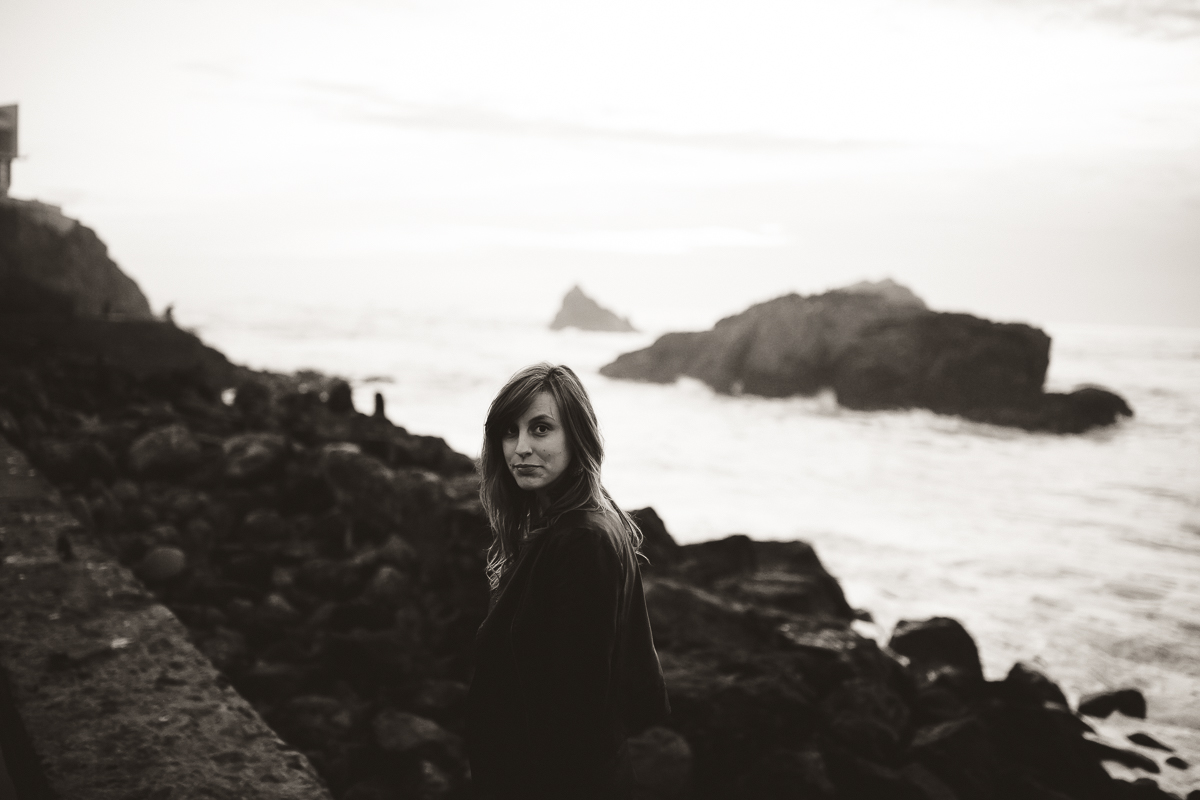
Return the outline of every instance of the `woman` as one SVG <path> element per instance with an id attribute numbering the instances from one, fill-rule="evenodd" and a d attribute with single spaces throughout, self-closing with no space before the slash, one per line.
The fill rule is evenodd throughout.
<path id="1" fill-rule="evenodd" d="M 482 798 L 554 798 L 629 798 L 631 783 L 626 738 L 670 713 L 660 666 L 654 647 L 635 555 L 641 538 L 636 525 L 616 506 L 600 481 L 602 446 L 595 414 L 583 385 L 569 367 L 538 364 L 519 371 L 502 389 L 489 408 L 481 459 L 481 497 L 494 533 L 486 570 L 492 587 L 492 608 L 477 634 L 475 671 L 469 696 L 467 744 L 476 794 Z"/>

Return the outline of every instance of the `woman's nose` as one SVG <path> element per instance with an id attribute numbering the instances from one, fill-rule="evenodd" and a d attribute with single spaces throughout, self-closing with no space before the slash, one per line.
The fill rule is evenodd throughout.
<path id="1" fill-rule="evenodd" d="M 531 443 L 526 433 L 519 433 L 517 442 L 516 451 L 517 455 L 525 456 L 532 453 Z"/>

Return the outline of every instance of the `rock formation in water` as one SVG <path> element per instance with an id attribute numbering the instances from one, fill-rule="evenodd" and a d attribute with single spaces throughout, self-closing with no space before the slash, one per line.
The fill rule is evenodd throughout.
<path id="1" fill-rule="evenodd" d="M 3 198 L 0 202 L 0 312 L 56 312 L 73 314 L 80 317 L 144 320 L 153 319 L 149 303 L 135 282 L 120 270 L 108 255 L 106 246 L 91 229 L 63 215 L 58 208 L 38 202 Z"/>
<path id="2" fill-rule="evenodd" d="M 339 800 L 397 797 L 450 800 L 470 796 L 469 772 L 462 741 L 473 637 L 489 605 L 483 558 L 489 535 L 473 462 L 434 437 L 413 435 L 385 419 L 356 412 L 343 385 L 310 374 L 292 377 L 243 371 L 168 324 L 82 320 L 30 330 L 38 315 L 0 313 L 0 432 L 21 447 L 62 492 L 87 535 L 115 553 L 188 628 L 197 646 L 286 742 L 305 753 Z M 646 536 L 646 595 L 674 712 L 668 724 L 635 733 L 630 745 L 639 799 L 834 798 L 942 799 L 1169 798 L 1147 777 L 1135 784 L 1110 778 L 1100 762 L 1114 759 L 1150 774 L 1161 768 L 1154 758 L 1084 736 L 1089 729 L 1048 677 L 1018 663 L 1003 681 L 986 681 L 970 634 L 949 618 L 899 624 L 887 649 L 854 630 L 855 612 L 812 548 L 803 542 L 761 542 L 742 536 L 680 547 L 651 508 L 634 513 Z M 70 680 L 69 665 L 47 665 L 47 681 Z"/>
<path id="3" fill-rule="evenodd" d="M 570 327 L 591 331 L 632 332 L 636 330 L 627 318 L 619 317 L 613 312 L 600 306 L 596 301 L 586 295 L 579 286 L 575 286 L 564 296 L 561 308 L 550 325 L 551 330 L 559 330 Z"/>
<path id="4" fill-rule="evenodd" d="M 681 376 L 697 377 L 721 393 L 747 393 L 771 397 L 813 394 L 831 388 L 842 406 L 855 409 L 923 408 L 976 420 L 1037 430 L 1079 432 L 1133 414 L 1123 398 L 1093 386 L 1068 394 L 1043 393 L 1051 339 L 1042 331 L 1024 324 L 992 322 L 969 315 L 930 311 L 912 292 L 888 280 L 807 296 L 792 294 L 755 305 L 743 313 L 720 320 L 711 331 L 665 334 L 648 348 L 622 355 L 600 370 L 607 377 L 667 383 Z"/>

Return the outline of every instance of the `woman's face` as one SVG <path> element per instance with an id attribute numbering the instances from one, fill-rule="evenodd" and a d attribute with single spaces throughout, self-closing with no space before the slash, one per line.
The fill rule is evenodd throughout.
<path id="1" fill-rule="evenodd" d="M 540 494 L 566 471 L 571 457 L 557 402 L 548 392 L 542 392 L 536 395 L 529 406 L 509 429 L 504 432 L 502 442 L 505 461 L 519 488 Z"/>

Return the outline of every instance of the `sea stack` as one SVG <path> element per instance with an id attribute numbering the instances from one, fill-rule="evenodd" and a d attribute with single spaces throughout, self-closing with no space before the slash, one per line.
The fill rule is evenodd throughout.
<path id="1" fill-rule="evenodd" d="M 559 330 L 570 327 L 591 331 L 626 332 L 637 331 L 627 318 L 620 317 L 615 313 L 599 305 L 596 301 L 588 297 L 577 284 L 564 296 L 561 308 L 550 325 L 550 330 Z"/>
<path id="2" fill-rule="evenodd" d="M 710 331 L 666 334 L 648 348 L 622 355 L 600 370 L 606 377 L 666 383 L 686 375 L 703 381 L 720 393 L 779 397 L 809 395 L 831 388 L 841 406 L 858 410 L 922 408 L 979 421 L 1048 432 L 1075 433 L 1114 422 L 1133 413 L 1123 399 L 1109 391 L 1091 386 L 1066 394 L 1044 392 L 1043 386 L 1049 361 L 1050 337 L 1039 329 L 1022 323 L 999 323 L 966 314 L 931 311 L 912 291 L 889 280 L 861 283 L 811 296 L 791 294 L 752 306 L 740 314 L 720 320 Z"/>

